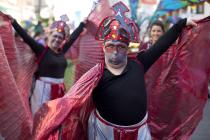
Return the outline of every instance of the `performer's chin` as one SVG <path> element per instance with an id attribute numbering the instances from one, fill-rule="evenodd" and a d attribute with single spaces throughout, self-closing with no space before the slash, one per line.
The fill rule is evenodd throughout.
<path id="1" fill-rule="evenodd" d="M 119 65 L 120 63 L 120 62 L 115 60 L 111 60 L 111 64 L 114 65 Z"/>

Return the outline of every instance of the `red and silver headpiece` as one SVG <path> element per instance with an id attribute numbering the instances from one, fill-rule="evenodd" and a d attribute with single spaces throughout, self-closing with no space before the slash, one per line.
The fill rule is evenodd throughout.
<path id="1" fill-rule="evenodd" d="M 60 16 L 61 20 L 57 21 L 55 21 L 51 24 L 50 29 L 51 30 L 55 30 L 59 32 L 64 34 L 65 35 L 66 35 L 66 31 L 65 30 L 66 26 L 69 26 L 65 23 L 69 20 L 67 16 L 68 15 L 64 15 Z"/>
<path id="2" fill-rule="evenodd" d="M 95 40 L 105 41 L 109 40 L 116 41 L 120 41 L 125 43 L 128 44 L 131 42 L 139 42 L 139 34 L 138 29 L 136 25 L 132 20 L 125 16 L 125 13 L 129 11 L 129 10 L 125 4 L 121 2 L 119 2 L 112 6 L 112 8 L 115 13 L 113 16 L 106 17 L 100 24 L 95 37 L 97 39 Z"/>

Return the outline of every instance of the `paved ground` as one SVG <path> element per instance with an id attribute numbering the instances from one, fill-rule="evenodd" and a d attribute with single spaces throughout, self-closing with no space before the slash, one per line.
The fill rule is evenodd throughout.
<path id="1" fill-rule="evenodd" d="M 195 131 L 191 139 L 192 140 L 210 140 L 210 99 L 209 99 L 206 105 L 205 109 L 204 116 L 203 120 L 199 123 L 199 125 Z"/>

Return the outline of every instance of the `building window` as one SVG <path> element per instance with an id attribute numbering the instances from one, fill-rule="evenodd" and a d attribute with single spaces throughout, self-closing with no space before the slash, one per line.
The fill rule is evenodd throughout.
<path id="1" fill-rule="evenodd" d="M 198 4 L 197 7 L 197 14 L 204 14 L 204 3 L 200 3 L 202 4 Z"/>
<path id="2" fill-rule="evenodd" d="M 194 14 L 204 14 L 204 3 L 199 3 L 201 4 L 193 5 L 191 7 L 191 13 Z"/>

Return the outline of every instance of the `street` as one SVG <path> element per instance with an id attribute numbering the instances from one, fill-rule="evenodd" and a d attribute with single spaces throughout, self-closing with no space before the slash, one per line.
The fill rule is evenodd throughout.
<path id="1" fill-rule="evenodd" d="M 200 122 L 191 139 L 192 140 L 210 140 L 210 129 L 209 131 L 210 127 L 210 98 L 207 103 L 205 108 L 203 120 Z"/>

